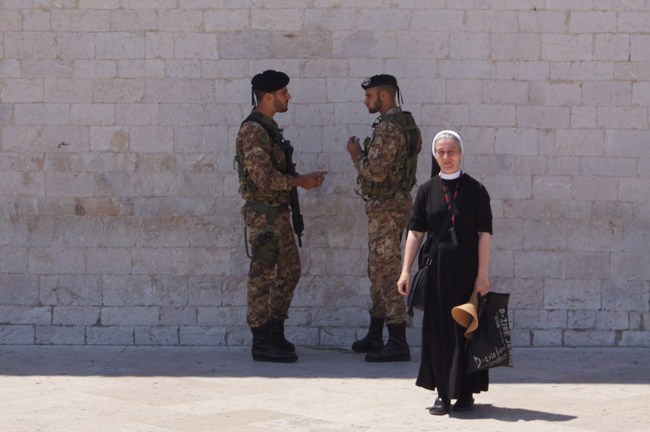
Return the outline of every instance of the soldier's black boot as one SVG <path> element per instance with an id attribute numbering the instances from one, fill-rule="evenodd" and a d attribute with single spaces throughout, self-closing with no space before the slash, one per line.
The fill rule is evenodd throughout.
<path id="1" fill-rule="evenodd" d="M 281 347 L 286 351 L 293 353 L 295 352 L 295 345 L 287 340 L 284 333 L 284 320 L 276 319 L 271 319 L 270 323 L 272 336 Z"/>
<path id="2" fill-rule="evenodd" d="M 375 352 L 381 349 L 383 344 L 383 334 L 384 318 L 371 317 L 371 319 L 367 335 L 363 338 L 354 342 L 352 345 L 352 350 L 356 352 L 365 353 Z"/>
<path id="3" fill-rule="evenodd" d="M 388 342 L 378 351 L 368 353 L 365 358 L 367 362 L 387 362 L 410 361 L 411 357 L 409 347 L 406 340 L 406 321 L 399 324 L 387 324 L 389 336 Z"/>
<path id="4" fill-rule="evenodd" d="M 271 323 L 268 322 L 260 326 L 251 328 L 253 335 L 252 356 L 255 361 L 285 363 L 289 363 L 297 361 L 297 355 L 284 349 L 274 340 L 271 329 Z"/>

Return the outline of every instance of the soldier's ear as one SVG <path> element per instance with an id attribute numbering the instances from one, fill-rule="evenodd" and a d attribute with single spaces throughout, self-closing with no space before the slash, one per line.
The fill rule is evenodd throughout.
<path id="1" fill-rule="evenodd" d="M 265 103 L 271 102 L 273 98 L 273 94 L 269 92 L 263 92 L 261 95 L 261 97 L 259 101 L 258 99 L 258 103 L 264 102 Z"/>

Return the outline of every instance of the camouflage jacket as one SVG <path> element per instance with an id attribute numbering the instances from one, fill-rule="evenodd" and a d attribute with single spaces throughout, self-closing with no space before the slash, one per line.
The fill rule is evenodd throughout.
<path id="1" fill-rule="evenodd" d="M 364 141 L 364 153 L 355 162 L 355 166 L 359 174 L 358 181 L 361 187 L 361 195 L 367 199 L 391 199 L 399 192 L 409 194 L 415 180 L 415 171 L 417 163 L 417 158 L 422 146 L 421 133 L 413 121 L 411 134 L 407 135 L 400 125 L 390 119 L 400 115 L 407 116 L 412 120 L 410 113 L 402 113 L 401 108 L 395 107 L 386 112 L 378 121 L 371 136 Z"/>
<path id="2" fill-rule="evenodd" d="M 236 159 L 240 183 L 239 192 L 245 200 L 265 204 L 273 207 L 288 204 L 288 193 L 292 188 L 289 176 L 285 174 L 288 168 L 285 152 L 276 141 L 282 138 L 282 131 L 274 120 L 265 118 L 278 132 L 279 136 L 272 139 L 262 125 L 253 121 L 244 121 L 238 133 L 236 140 Z"/>

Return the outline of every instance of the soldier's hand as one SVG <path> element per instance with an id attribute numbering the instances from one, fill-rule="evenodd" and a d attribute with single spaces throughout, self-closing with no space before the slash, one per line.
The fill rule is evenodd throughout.
<path id="1" fill-rule="evenodd" d="M 298 176 L 293 178 L 293 185 L 306 189 L 312 189 L 321 186 L 324 181 L 327 171 L 318 171 Z"/>
<path id="2" fill-rule="evenodd" d="M 357 159 L 362 153 L 362 151 L 359 140 L 356 136 L 351 136 L 348 141 L 347 144 L 347 149 L 354 163 Z"/>

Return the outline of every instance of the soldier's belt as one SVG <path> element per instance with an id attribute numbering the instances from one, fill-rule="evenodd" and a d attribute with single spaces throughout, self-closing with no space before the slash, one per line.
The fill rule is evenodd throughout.
<path id="1" fill-rule="evenodd" d="M 277 216 L 283 213 L 288 213 L 289 209 L 287 205 L 273 206 L 269 206 L 262 203 L 246 201 L 245 208 L 249 209 L 266 216 L 267 222 L 268 224 L 273 225 Z"/>

